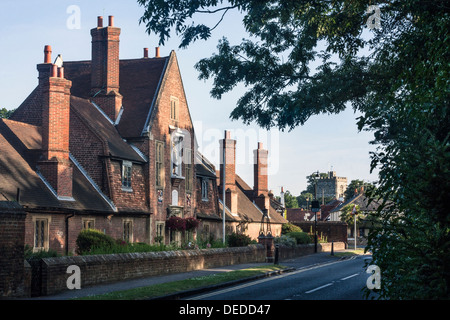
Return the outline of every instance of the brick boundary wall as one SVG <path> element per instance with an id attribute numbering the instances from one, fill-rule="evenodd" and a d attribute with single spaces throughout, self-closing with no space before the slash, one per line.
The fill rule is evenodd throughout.
<path id="1" fill-rule="evenodd" d="M 252 245 L 247 247 L 223 248 L 215 249 L 186 250 L 157 252 L 117 254 L 82 256 L 71 256 L 42 259 L 42 295 L 50 295 L 67 290 L 67 279 L 72 275 L 66 271 L 71 264 L 80 267 L 81 281 L 81 288 L 96 285 L 138 278 L 183 272 L 207 268 L 246 263 L 264 262 L 266 257 L 265 248 L 261 245 Z"/>
<path id="2" fill-rule="evenodd" d="M 311 254 L 315 254 L 314 253 L 315 244 L 308 244 L 306 245 L 298 245 L 294 247 L 291 247 L 279 245 L 278 248 L 278 257 L 279 261 L 303 256 Z M 332 247 L 332 243 L 317 243 L 317 252 L 331 252 Z M 345 242 L 333 242 L 333 250 L 336 251 L 341 250 L 345 250 L 346 246 Z"/>
<path id="3" fill-rule="evenodd" d="M 327 237 L 327 241 L 331 243 L 332 241 L 337 242 L 347 242 L 347 230 L 348 226 L 345 222 L 333 221 L 317 221 L 317 233 L 320 237 L 321 233 Z M 292 221 L 293 224 L 300 227 L 303 231 L 308 233 L 312 230 L 310 229 L 314 230 L 314 221 Z"/>
<path id="4" fill-rule="evenodd" d="M 31 279 L 31 270 L 29 264 L 24 261 L 25 216 L 27 215 L 20 205 L 16 202 L 0 201 L 0 297 L 21 297 L 29 295 Z"/>
<path id="5" fill-rule="evenodd" d="M 81 288 L 132 279 L 169 274 L 216 267 L 238 264 L 266 262 L 266 248 L 261 244 L 243 247 L 191 250 L 168 251 L 158 252 L 114 254 L 85 256 L 72 256 L 49 258 L 42 259 L 42 282 L 41 295 L 51 295 L 67 290 L 67 279 L 72 275 L 67 273 L 67 269 L 71 264 L 80 267 L 81 281 Z M 314 244 L 291 247 L 279 247 L 279 260 L 314 254 Z M 331 252 L 331 243 L 318 243 L 318 252 Z M 345 250 L 345 243 L 337 241 L 334 245 L 334 250 Z"/>

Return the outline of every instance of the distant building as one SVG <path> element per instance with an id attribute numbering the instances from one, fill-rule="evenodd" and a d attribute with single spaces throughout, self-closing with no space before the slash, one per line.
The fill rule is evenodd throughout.
<path id="1" fill-rule="evenodd" d="M 320 199 L 323 197 L 327 198 L 332 197 L 339 200 L 344 198 L 344 194 L 347 188 L 347 177 L 337 177 L 335 171 L 329 171 L 327 177 L 320 177 L 317 181 L 317 198 Z"/>

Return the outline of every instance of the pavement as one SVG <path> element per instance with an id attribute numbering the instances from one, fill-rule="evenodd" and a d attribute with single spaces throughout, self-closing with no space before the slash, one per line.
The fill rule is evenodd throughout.
<path id="1" fill-rule="evenodd" d="M 248 263 L 246 264 L 232 265 L 214 268 L 204 269 L 181 273 L 128 280 L 119 282 L 69 290 L 53 295 L 30 298 L 26 300 L 67 300 L 85 297 L 136 288 L 177 281 L 181 280 L 237 270 L 245 269 L 257 266 L 271 265 L 274 263 Z M 179 299 L 185 296 L 204 292 L 233 285 L 244 282 L 254 280 L 259 278 L 272 276 L 306 267 L 328 262 L 343 258 L 332 255 L 328 252 L 322 252 L 291 259 L 281 260 L 278 263 L 288 268 L 278 271 L 269 272 L 263 275 L 243 279 L 211 286 L 181 292 L 156 298 L 156 299 L 175 300 Z"/>

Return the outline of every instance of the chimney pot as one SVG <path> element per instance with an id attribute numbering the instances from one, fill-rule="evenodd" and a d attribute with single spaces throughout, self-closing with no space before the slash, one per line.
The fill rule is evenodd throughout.
<path id="1" fill-rule="evenodd" d="M 51 76 L 52 77 L 57 77 L 58 73 L 58 69 L 57 65 L 52 65 Z"/>
<path id="2" fill-rule="evenodd" d="M 50 45 L 46 45 L 44 49 L 44 63 L 51 63 L 51 59 L 52 49 Z"/>
<path id="3" fill-rule="evenodd" d="M 110 27 L 114 27 L 114 16 L 109 16 L 109 25 Z"/>
<path id="4" fill-rule="evenodd" d="M 230 131 L 226 130 L 225 133 L 225 139 L 230 139 L 231 138 Z"/>
<path id="5" fill-rule="evenodd" d="M 258 142 L 258 149 L 263 149 L 263 143 L 262 142 Z"/>
<path id="6" fill-rule="evenodd" d="M 160 49 L 161 48 L 157 47 L 155 49 L 155 57 L 158 58 L 160 57 Z"/>
<path id="7" fill-rule="evenodd" d="M 148 58 L 148 48 L 144 48 L 144 58 Z"/>
<path id="8" fill-rule="evenodd" d="M 64 78 L 64 67 L 59 67 L 58 70 L 58 77 L 60 78 Z"/>
<path id="9" fill-rule="evenodd" d="M 103 26 L 103 18 L 102 16 L 98 16 L 97 21 L 97 26 L 98 28 L 102 28 Z"/>

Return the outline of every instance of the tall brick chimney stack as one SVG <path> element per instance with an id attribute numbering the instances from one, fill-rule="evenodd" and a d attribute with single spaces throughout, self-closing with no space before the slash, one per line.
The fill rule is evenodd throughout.
<path id="1" fill-rule="evenodd" d="M 48 65 L 50 72 L 48 76 L 40 79 L 42 96 L 42 158 L 38 163 L 39 171 L 50 184 L 53 188 L 59 197 L 63 199 L 72 197 L 73 173 L 72 165 L 69 159 L 69 133 L 70 111 L 70 91 L 72 82 L 64 78 L 64 69 L 50 63 L 44 63 Z M 45 61 L 50 58 L 45 54 Z"/>
<path id="2" fill-rule="evenodd" d="M 52 71 L 52 64 L 51 60 L 52 54 L 52 49 L 50 45 L 46 45 L 44 48 L 44 62 L 40 64 L 37 65 L 38 75 L 39 85 L 43 85 L 41 84 L 46 81 L 50 75 Z"/>
<path id="3" fill-rule="evenodd" d="M 263 148 L 263 144 L 259 142 L 258 147 L 254 152 L 254 199 L 257 205 L 262 209 L 269 209 L 269 203 L 270 199 L 268 195 L 268 151 Z"/>
<path id="4" fill-rule="evenodd" d="M 109 15 L 109 25 L 103 28 L 103 17 L 98 17 L 96 28 L 91 29 L 92 43 L 91 81 L 91 100 L 101 108 L 113 122 L 117 119 L 122 103 L 122 96 L 119 92 L 119 40 L 121 29 L 114 26 L 114 17 Z"/>
<path id="5" fill-rule="evenodd" d="M 263 145 L 260 141 L 258 144 L 258 149 L 254 151 L 254 190 L 255 196 L 260 196 L 261 194 L 268 195 L 268 150 L 263 149 Z"/>
<path id="6" fill-rule="evenodd" d="M 232 213 L 237 213 L 237 194 L 235 180 L 235 173 L 236 151 L 236 140 L 230 138 L 230 131 L 225 131 L 224 139 L 220 140 L 220 179 L 220 183 L 221 189 L 223 186 L 223 177 L 224 171 L 223 156 L 223 152 L 225 152 L 225 192 L 226 190 L 225 199 L 225 203 Z"/>

